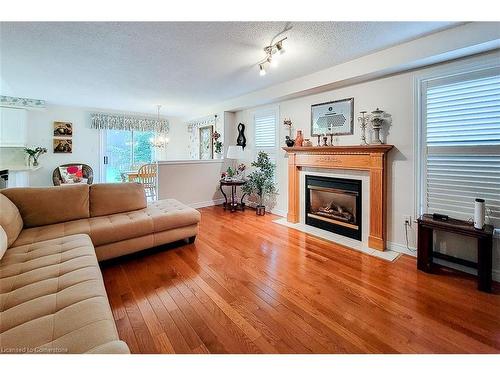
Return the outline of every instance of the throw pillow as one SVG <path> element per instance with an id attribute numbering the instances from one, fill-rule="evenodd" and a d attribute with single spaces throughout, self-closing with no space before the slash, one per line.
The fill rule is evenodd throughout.
<path id="1" fill-rule="evenodd" d="M 83 174 L 82 165 L 73 165 L 71 166 L 63 167 L 59 167 L 60 175 L 61 175 L 62 183 L 66 184 L 83 183 L 87 183 L 87 179 L 83 178 Z"/>

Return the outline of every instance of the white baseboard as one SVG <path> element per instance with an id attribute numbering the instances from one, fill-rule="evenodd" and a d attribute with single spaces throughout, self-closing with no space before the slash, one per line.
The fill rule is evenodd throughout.
<path id="1" fill-rule="evenodd" d="M 286 217 L 287 215 L 287 211 L 282 210 L 278 209 L 272 209 L 271 212 L 273 214 L 278 215 L 276 216 Z"/>
<path id="2" fill-rule="evenodd" d="M 390 250 L 415 257 L 417 256 L 416 248 L 409 247 L 409 249 L 405 246 L 407 245 L 398 244 L 387 240 L 386 245 L 387 249 Z"/>
<path id="3" fill-rule="evenodd" d="M 200 208 L 223 204 L 222 203 L 225 201 L 224 198 L 219 199 L 206 201 L 205 201 L 194 203 L 189 204 L 190 207 L 195 208 Z"/>

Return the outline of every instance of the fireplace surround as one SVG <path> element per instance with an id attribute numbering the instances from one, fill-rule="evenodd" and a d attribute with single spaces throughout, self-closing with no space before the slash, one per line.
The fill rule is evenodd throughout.
<path id="1" fill-rule="evenodd" d="M 386 249 L 386 187 L 387 159 L 386 154 L 394 147 L 391 145 L 369 145 L 365 146 L 336 146 L 314 147 L 284 147 L 288 158 L 288 206 L 287 221 L 291 223 L 299 223 L 300 200 L 299 183 L 301 169 L 305 167 L 330 169 L 361 170 L 368 171 L 370 180 L 369 203 L 369 218 L 368 247 L 382 251 Z"/>

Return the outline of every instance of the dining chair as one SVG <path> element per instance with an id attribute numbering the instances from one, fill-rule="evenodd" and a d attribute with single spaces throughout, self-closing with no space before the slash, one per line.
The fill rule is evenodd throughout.
<path id="1" fill-rule="evenodd" d="M 145 164 L 140 167 L 137 174 L 136 182 L 142 183 L 145 189 L 147 198 L 153 200 L 153 201 L 157 199 L 157 164 Z"/>

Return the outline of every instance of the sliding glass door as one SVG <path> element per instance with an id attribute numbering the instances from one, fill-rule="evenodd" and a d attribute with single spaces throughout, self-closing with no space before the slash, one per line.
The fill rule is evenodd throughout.
<path id="1" fill-rule="evenodd" d="M 155 150 L 150 141 L 156 134 L 151 131 L 136 131 L 114 130 L 103 130 L 103 134 L 102 138 L 103 142 L 102 149 L 103 153 L 102 157 L 104 182 L 124 182 L 128 181 L 128 174 L 138 170 L 141 165 L 152 163 L 155 159 Z"/>

